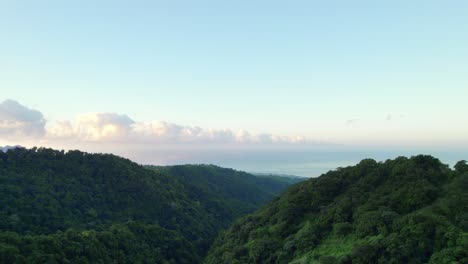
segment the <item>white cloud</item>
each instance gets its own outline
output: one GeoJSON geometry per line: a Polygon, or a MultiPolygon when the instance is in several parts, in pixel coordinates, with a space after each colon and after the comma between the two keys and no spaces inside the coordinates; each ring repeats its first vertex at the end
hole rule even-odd
{"type": "Polygon", "coordinates": [[[55,123],[48,132],[50,138],[71,139],[82,141],[120,141],[128,138],[132,131],[132,126],[135,122],[126,115],[121,115],[114,113],[88,113],[77,117],[75,121],[60,121],[55,123]]]}
{"type": "Polygon", "coordinates": [[[201,128],[197,127],[193,127],[183,126],[171,123],[165,122],[153,122],[151,123],[139,122],[132,125],[132,134],[135,139],[146,141],[167,142],[188,142],[199,141],[205,139],[205,133],[206,131],[201,128]]]}
{"type": "Polygon", "coordinates": [[[41,112],[26,107],[13,100],[7,100],[0,104],[0,138],[15,140],[40,140],[44,143],[62,142],[105,143],[140,144],[235,144],[239,145],[260,144],[287,144],[306,143],[306,138],[299,136],[290,137],[267,134],[252,134],[245,130],[215,129],[210,128],[206,129],[194,126],[185,126],[167,122],[147,122],[135,121],[126,115],[114,113],[89,113],[77,116],[74,120],[55,121],[47,123],[41,112]]]}
{"type": "Polygon", "coordinates": [[[135,136],[141,140],[171,143],[177,142],[182,143],[235,143],[239,144],[250,143],[301,143],[305,142],[305,138],[300,136],[290,137],[282,136],[278,136],[267,134],[253,135],[244,130],[240,130],[236,131],[228,129],[205,129],[198,127],[183,126],[171,123],[164,122],[146,123],[140,122],[132,125],[133,136],[135,136]]]}
{"type": "Polygon", "coordinates": [[[198,127],[184,126],[167,122],[136,122],[127,116],[113,113],[89,113],[80,116],[73,121],[60,121],[51,126],[48,132],[48,139],[64,139],[88,142],[107,142],[138,143],[165,143],[169,144],[208,143],[233,144],[256,143],[304,143],[306,138],[298,136],[292,137],[278,136],[267,134],[253,135],[244,130],[235,131],[227,129],[205,129],[198,127]]]}
{"type": "Polygon", "coordinates": [[[46,121],[43,116],[41,112],[26,107],[13,100],[4,100],[0,105],[0,136],[7,138],[38,138],[44,136],[45,132],[45,127],[46,121]]]}

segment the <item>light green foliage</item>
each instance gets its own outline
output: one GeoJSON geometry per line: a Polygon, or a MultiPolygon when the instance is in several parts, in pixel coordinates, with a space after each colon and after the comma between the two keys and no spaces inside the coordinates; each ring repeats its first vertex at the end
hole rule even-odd
{"type": "Polygon", "coordinates": [[[420,155],[410,158],[400,157],[396,159],[378,163],[370,159],[364,160],[357,165],[328,172],[320,177],[293,186],[267,206],[239,221],[217,239],[205,261],[206,264],[227,263],[232,259],[245,263],[400,263],[468,263],[468,175],[465,162],[458,162],[454,171],[433,157],[420,155]],[[259,231],[269,230],[264,236],[273,241],[268,247],[255,242],[259,231]],[[220,256],[227,249],[238,254],[227,256],[221,261],[220,256]],[[251,258],[252,254],[261,258],[251,258]]]}

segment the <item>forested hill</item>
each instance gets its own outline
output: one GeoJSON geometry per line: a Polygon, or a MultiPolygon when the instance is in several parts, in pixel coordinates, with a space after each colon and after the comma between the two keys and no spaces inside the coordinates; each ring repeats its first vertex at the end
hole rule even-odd
{"type": "Polygon", "coordinates": [[[168,168],[161,171],[150,170],[128,160],[110,154],[90,154],[77,151],[67,152],[41,148],[26,149],[16,148],[0,154],[0,263],[199,263],[220,230],[232,222],[235,217],[257,208],[287,186],[277,186],[274,179],[257,181],[252,175],[211,166],[184,166],[168,168]],[[217,175],[226,182],[216,182],[218,189],[210,189],[215,185],[203,186],[217,179],[217,175]],[[220,193],[228,189],[232,192],[227,195],[220,193]]]}
{"type": "MultiPolygon", "coordinates": [[[[307,178],[291,178],[276,176],[257,176],[244,172],[220,167],[212,165],[178,165],[174,166],[147,166],[147,168],[158,172],[167,174],[179,180],[184,184],[191,199],[203,200],[205,204],[220,204],[220,208],[216,208],[218,214],[228,208],[234,209],[231,216],[225,219],[231,219],[252,211],[269,201],[291,185],[305,180],[307,178]]],[[[229,224],[233,223],[229,220],[229,224]]]]}
{"type": "Polygon", "coordinates": [[[468,263],[468,166],[465,161],[457,162],[454,171],[434,157],[421,155],[410,158],[401,157],[383,162],[367,159],[354,166],[331,171],[317,178],[295,185],[262,209],[238,221],[223,235],[218,238],[204,262],[208,264],[229,263],[405,263],[468,263]]]}

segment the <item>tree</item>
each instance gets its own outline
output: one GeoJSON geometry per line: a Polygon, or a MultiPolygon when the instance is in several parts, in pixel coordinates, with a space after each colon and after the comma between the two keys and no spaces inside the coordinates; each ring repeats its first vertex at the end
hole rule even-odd
{"type": "Polygon", "coordinates": [[[466,160],[461,160],[456,163],[454,167],[457,172],[463,173],[468,172],[468,165],[466,160]]]}

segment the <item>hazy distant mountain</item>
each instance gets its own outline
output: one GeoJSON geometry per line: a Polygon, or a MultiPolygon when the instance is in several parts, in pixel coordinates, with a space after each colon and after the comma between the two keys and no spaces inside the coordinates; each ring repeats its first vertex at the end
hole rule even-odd
{"type": "Polygon", "coordinates": [[[292,178],[305,180],[309,179],[307,177],[294,175],[289,174],[277,173],[259,172],[252,172],[251,174],[255,175],[256,176],[277,176],[281,177],[292,178]]]}
{"type": "Polygon", "coordinates": [[[254,175],[258,177],[270,178],[274,178],[279,180],[291,182],[289,183],[293,184],[298,183],[309,179],[309,177],[300,176],[287,174],[275,173],[251,173],[254,175]]]}
{"type": "Polygon", "coordinates": [[[0,151],[3,152],[5,152],[11,149],[20,148],[25,148],[19,145],[12,146],[6,145],[8,146],[0,147],[0,151]]]}

